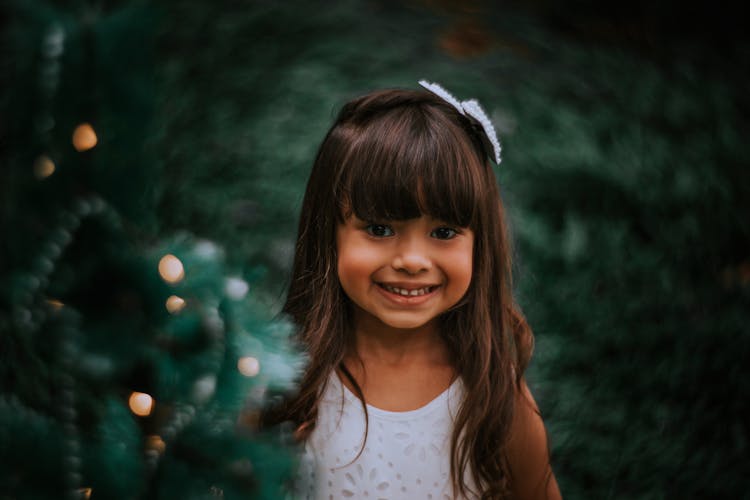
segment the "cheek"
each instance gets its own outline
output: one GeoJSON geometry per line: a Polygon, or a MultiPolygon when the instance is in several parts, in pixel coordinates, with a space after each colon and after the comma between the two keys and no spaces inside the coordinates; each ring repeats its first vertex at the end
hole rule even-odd
{"type": "Polygon", "coordinates": [[[471,283],[473,276],[473,258],[470,252],[468,256],[466,256],[461,260],[457,270],[458,278],[464,293],[468,289],[471,283]]]}
{"type": "Polygon", "coordinates": [[[345,256],[339,255],[337,263],[337,274],[339,281],[344,289],[347,290],[353,273],[353,268],[351,260],[345,256]]]}
{"type": "Polygon", "coordinates": [[[459,247],[454,249],[451,259],[455,267],[457,273],[468,276],[469,281],[473,272],[474,250],[474,246],[473,237],[459,247]]]}
{"type": "Polygon", "coordinates": [[[373,265],[371,259],[368,258],[367,252],[360,249],[356,252],[354,249],[341,246],[337,262],[337,274],[340,282],[345,291],[357,286],[361,286],[370,281],[370,276],[373,271],[373,265]]]}
{"type": "Polygon", "coordinates": [[[449,262],[451,262],[451,273],[450,277],[454,286],[454,292],[458,298],[462,297],[466,292],[470,286],[473,278],[473,244],[468,244],[458,249],[449,256],[449,262]]]}

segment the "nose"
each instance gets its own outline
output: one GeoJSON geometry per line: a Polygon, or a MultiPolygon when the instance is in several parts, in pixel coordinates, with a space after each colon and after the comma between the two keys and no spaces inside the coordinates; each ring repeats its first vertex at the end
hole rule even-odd
{"type": "Polygon", "coordinates": [[[432,267],[432,262],[425,247],[418,242],[416,238],[409,238],[401,243],[397,248],[397,250],[393,257],[392,266],[395,270],[408,273],[412,275],[427,271],[432,267]]]}

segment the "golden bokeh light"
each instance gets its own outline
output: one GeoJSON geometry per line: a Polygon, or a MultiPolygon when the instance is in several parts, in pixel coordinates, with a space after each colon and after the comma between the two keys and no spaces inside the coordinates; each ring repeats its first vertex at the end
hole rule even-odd
{"type": "Polygon", "coordinates": [[[145,445],[147,449],[156,451],[159,454],[163,454],[167,445],[159,435],[148,435],[146,441],[145,445]]]}
{"type": "Polygon", "coordinates": [[[161,276],[167,283],[176,283],[180,281],[184,278],[184,268],[182,262],[175,256],[171,254],[167,254],[160,259],[158,267],[161,276]]]}
{"type": "Polygon", "coordinates": [[[238,363],[238,369],[242,375],[249,377],[255,376],[259,373],[260,367],[259,361],[255,358],[250,356],[239,358],[238,363]]]}
{"type": "Polygon", "coordinates": [[[57,311],[61,309],[64,305],[62,302],[56,299],[48,299],[46,300],[47,304],[51,306],[53,310],[57,311]]]}
{"type": "Polygon", "coordinates": [[[186,301],[180,297],[175,295],[172,295],[166,299],[166,308],[170,313],[175,314],[180,312],[186,305],[186,301]]]}
{"type": "Polygon", "coordinates": [[[76,127],[73,133],[72,140],[74,148],[79,152],[81,152],[92,149],[96,146],[98,141],[97,136],[92,126],[88,123],[82,123],[76,127]]]}
{"type": "Polygon", "coordinates": [[[35,161],[33,166],[33,170],[34,174],[37,179],[44,179],[48,177],[54,173],[56,168],[54,163],[48,156],[44,155],[40,155],[35,161]]]}
{"type": "Polygon", "coordinates": [[[145,417],[150,415],[153,409],[154,403],[153,399],[149,394],[138,392],[133,392],[130,396],[128,401],[130,409],[135,415],[145,417]]]}
{"type": "Polygon", "coordinates": [[[92,490],[92,488],[88,487],[84,487],[86,488],[80,488],[79,487],[78,492],[83,500],[89,500],[91,496],[92,490]]]}

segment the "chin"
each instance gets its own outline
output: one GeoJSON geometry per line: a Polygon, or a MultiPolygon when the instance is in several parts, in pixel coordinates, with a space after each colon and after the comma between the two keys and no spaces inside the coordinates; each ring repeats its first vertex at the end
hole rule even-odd
{"type": "Polygon", "coordinates": [[[429,324],[431,320],[398,319],[381,320],[384,324],[394,329],[409,330],[415,330],[425,326],[429,324]]]}

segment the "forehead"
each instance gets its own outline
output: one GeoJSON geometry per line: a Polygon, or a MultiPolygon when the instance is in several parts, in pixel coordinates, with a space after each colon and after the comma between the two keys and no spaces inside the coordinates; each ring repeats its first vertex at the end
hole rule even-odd
{"type": "MultiPolygon", "coordinates": [[[[409,176],[392,176],[388,169],[381,169],[375,175],[369,174],[366,179],[352,179],[347,187],[340,212],[343,217],[353,216],[361,220],[389,220],[394,221],[415,219],[423,217],[461,226],[470,226],[475,218],[478,202],[481,197],[480,189],[463,179],[458,179],[452,184],[449,177],[460,177],[460,175],[450,176],[431,175],[427,180],[409,176]]],[[[404,170],[397,170],[397,174],[404,170]]]]}
{"type": "Polygon", "coordinates": [[[367,141],[354,147],[346,159],[335,197],[339,200],[341,215],[352,213],[362,220],[386,219],[391,220],[404,220],[427,216],[462,226],[469,226],[474,219],[478,201],[484,197],[487,181],[494,182],[494,176],[490,179],[481,171],[488,167],[479,162],[470,149],[441,138],[440,134],[434,134],[425,131],[421,134],[406,134],[381,142],[367,141]]]}
{"type": "Polygon", "coordinates": [[[345,105],[320,150],[314,171],[315,183],[321,204],[334,208],[330,213],[341,221],[349,211],[362,220],[404,220],[427,215],[457,226],[468,227],[475,224],[481,211],[487,209],[495,179],[486,157],[473,134],[468,131],[471,127],[453,108],[426,92],[383,92],[366,96],[345,105]]]}

